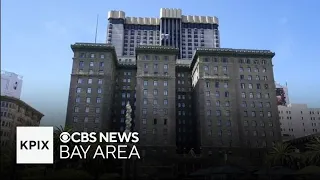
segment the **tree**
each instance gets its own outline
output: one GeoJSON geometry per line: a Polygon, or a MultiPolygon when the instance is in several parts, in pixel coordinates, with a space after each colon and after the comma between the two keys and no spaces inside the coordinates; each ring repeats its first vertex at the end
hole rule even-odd
{"type": "Polygon", "coordinates": [[[60,165],[62,165],[60,158],[60,146],[62,145],[66,145],[70,148],[72,148],[74,144],[70,141],[67,143],[62,143],[60,139],[60,134],[63,132],[67,132],[71,134],[73,129],[67,126],[64,127],[62,126],[59,127],[56,127],[55,131],[54,129],[54,167],[52,168],[56,169],[60,165]]]}
{"type": "Polygon", "coordinates": [[[307,150],[306,155],[307,159],[307,162],[313,165],[320,165],[320,138],[318,137],[316,137],[312,139],[306,146],[307,150]]]}
{"type": "Polygon", "coordinates": [[[293,164],[295,157],[295,148],[289,144],[285,143],[276,143],[275,145],[268,154],[267,157],[267,163],[272,166],[290,166],[293,164]]]}

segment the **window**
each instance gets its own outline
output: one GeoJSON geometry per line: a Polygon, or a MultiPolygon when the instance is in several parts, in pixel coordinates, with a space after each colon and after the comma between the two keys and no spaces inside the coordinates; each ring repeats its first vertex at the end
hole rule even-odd
{"type": "Polygon", "coordinates": [[[100,95],[102,93],[102,89],[100,88],[98,88],[97,91],[100,95]]]}
{"type": "Polygon", "coordinates": [[[147,105],[147,99],[143,99],[143,104],[146,105],[147,105]]]}
{"type": "Polygon", "coordinates": [[[248,112],[246,111],[244,111],[244,117],[247,117],[248,116],[248,112]]]}
{"type": "Polygon", "coordinates": [[[253,116],[251,117],[256,117],[256,112],[254,111],[252,111],[251,115],[253,116]]]}
{"type": "Polygon", "coordinates": [[[142,120],[143,125],[144,124],[148,123],[147,122],[145,118],[143,119],[142,120]]]}
{"type": "Polygon", "coordinates": [[[220,97],[220,92],[218,91],[216,91],[215,95],[217,96],[215,97],[220,97]]]}
{"type": "Polygon", "coordinates": [[[80,61],[79,63],[79,67],[82,68],[84,67],[84,61],[80,61]]]}
{"type": "Polygon", "coordinates": [[[73,122],[78,122],[78,118],[77,117],[73,117],[73,122]]]}
{"type": "Polygon", "coordinates": [[[154,95],[158,95],[158,90],[156,89],[154,89],[153,93],[154,95]]]}
{"type": "Polygon", "coordinates": [[[257,95],[257,98],[261,98],[261,93],[257,93],[256,97],[257,95]]]}
{"type": "Polygon", "coordinates": [[[80,77],[77,82],[79,84],[83,83],[82,82],[82,79],[80,77]]]}
{"type": "Polygon", "coordinates": [[[157,105],[158,104],[158,100],[156,99],[154,99],[153,102],[154,105],[157,105]]]}
{"type": "Polygon", "coordinates": [[[245,84],[243,83],[241,83],[241,89],[245,89],[245,84]]]}
{"type": "Polygon", "coordinates": [[[91,58],[94,58],[95,56],[94,52],[93,54],[92,52],[90,55],[91,58]]]}
{"type": "Polygon", "coordinates": [[[154,80],[153,85],[156,86],[158,85],[158,81],[156,80],[154,80]]]}
{"type": "Polygon", "coordinates": [[[167,119],[164,119],[164,125],[167,125],[167,119]]]}
{"type": "Polygon", "coordinates": [[[207,114],[206,112],[207,116],[209,116],[211,115],[211,110],[207,110],[207,114]]]}
{"type": "Polygon", "coordinates": [[[168,86],[168,82],[166,81],[164,81],[164,86],[168,86]]]}
{"type": "Polygon", "coordinates": [[[89,107],[86,107],[85,110],[86,113],[89,113],[90,109],[89,107]]]}
{"type": "Polygon", "coordinates": [[[74,107],[74,112],[78,113],[79,111],[79,107],[74,107]]]}
{"type": "Polygon", "coordinates": [[[76,91],[77,93],[81,93],[81,88],[77,88],[76,91]]]}
{"type": "Polygon", "coordinates": [[[142,111],[142,114],[145,115],[147,114],[147,109],[144,108],[142,111]]]}
{"type": "Polygon", "coordinates": [[[224,88],[228,88],[228,83],[226,81],[224,84],[224,88]]]}
{"type": "Polygon", "coordinates": [[[254,71],[256,72],[259,72],[259,69],[257,68],[256,67],[254,71]]]}
{"type": "Polygon", "coordinates": [[[264,115],[263,111],[260,111],[259,115],[261,116],[259,117],[264,117],[264,115]]]}
{"type": "Polygon", "coordinates": [[[168,100],[166,98],[164,101],[164,105],[167,105],[168,104],[168,100]]]}
{"type": "Polygon", "coordinates": [[[216,110],[216,116],[221,116],[221,111],[220,110],[216,110]]]}
{"type": "Polygon", "coordinates": [[[164,69],[167,70],[168,69],[168,65],[166,64],[164,64],[164,69]]]}
{"type": "Polygon", "coordinates": [[[251,68],[249,67],[247,68],[248,72],[251,72],[251,68]]]}
{"type": "Polygon", "coordinates": [[[88,120],[88,117],[85,117],[84,119],[84,123],[85,121],[87,124],[88,120]]]}
{"type": "Polygon", "coordinates": [[[263,72],[266,72],[266,68],[263,68],[263,72]]]}
{"type": "Polygon", "coordinates": [[[105,57],[104,53],[103,55],[102,53],[100,56],[101,59],[104,59],[105,57]]]}
{"type": "Polygon", "coordinates": [[[210,91],[206,91],[206,95],[207,97],[210,96],[210,91]]]}
{"type": "Polygon", "coordinates": [[[88,92],[90,95],[91,91],[91,88],[88,88],[87,90],[87,94],[88,92]]]}
{"type": "Polygon", "coordinates": [[[87,99],[86,97],[86,102],[89,103],[91,102],[91,98],[89,96],[87,99]]]}
{"type": "Polygon", "coordinates": [[[215,82],[215,87],[218,88],[219,88],[219,82],[215,82]]]}
{"type": "Polygon", "coordinates": [[[88,84],[92,84],[92,79],[90,77],[88,80],[88,84]]]}
{"type": "Polygon", "coordinates": [[[252,80],[252,76],[250,75],[248,75],[248,80],[252,80]]]}
{"type": "Polygon", "coordinates": [[[227,67],[225,65],[223,68],[223,71],[227,71],[227,67]]]}
{"type": "Polygon", "coordinates": [[[145,80],[144,82],[144,86],[148,86],[148,81],[145,80]]]}
{"type": "Polygon", "coordinates": [[[268,113],[268,117],[272,117],[272,115],[270,111],[268,111],[267,115],[268,113]]]}
{"type": "Polygon", "coordinates": [[[210,83],[208,82],[206,82],[206,87],[209,88],[210,87],[210,83]]]}
{"type": "Polygon", "coordinates": [[[250,92],[249,95],[250,98],[254,98],[254,96],[252,92],[250,92]]]}
{"type": "Polygon", "coordinates": [[[76,97],[76,101],[75,99],[76,103],[78,103],[80,102],[80,97],[76,97]]]}
{"type": "Polygon", "coordinates": [[[229,97],[229,92],[225,92],[225,97],[229,97]]]}
{"type": "Polygon", "coordinates": [[[164,90],[164,96],[167,96],[168,94],[168,90],[164,90]]]}
{"type": "Polygon", "coordinates": [[[206,103],[207,106],[211,106],[211,101],[209,100],[207,100],[206,103]]]}
{"type": "Polygon", "coordinates": [[[265,98],[269,98],[270,97],[268,92],[266,95],[265,93],[265,98]]]}
{"type": "Polygon", "coordinates": [[[157,123],[157,119],[154,119],[153,124],[156,125],[157,123]]]}
{"type": "Polygon", "coordinates": [[[102,79],[98,79],[98,84],[102,84],[102,79]]]}
{"type": "Polygon", "coordinates": [[[255,103],[253,101],[251,104],[252,109],[253,108],[255,107],[255,103]]]}
{"type": "Polygon", "coordinates": [[[145,89],[144,88],[143,93],[146,97],[148,95],[148,91],[149,90],[145,89]]]}
{"type": "Polygon", "coordinates": [[[95,118],[95,123],[99,123],[100,122],[100,118],[98,117],[95,118]]]}
{"type": "Polygon", "coordinates": [[[268,84],[264,84],[264,88],[267,89],[268,89],[268,84]]]}
{"type": "Polygon", "coordinates": [[[216,101],[216,106],[220,107],[218,106],[220,106],[220,101],[216,101]]]}
{"type": "Polygon", "coordinates": [[[257,84],[257,89],[261,89],[261,85],[259,84],[257,84]]]}
{"type": "Polygon", "coordinates": [[[208,66],[204,66],[204,71],[208,71],[209,70],[208,66]]]}
{"type": "Polygon", "coordinates": [[[245,92],[242,92],[241,94],[242,98],[246,98],[246,96],[245,92]]]}
{"type": "Polygon", "coordinates": [[[251,89],[253,88],[251,83],[250,85],[249,83],[248,88],[251,89]]]}
{"type": "Polygon", "coordinates": [[[225,114],[227,117],[230,116],[230,111],[228,109],[225,114]]]}
{"type": "Polygon", "coordinates": [[[89,64],[90,67],[93,67],[94,66],[94,62],[92,60],[89,64]]]}
{"type": "Polygon", "coordinates": [[[213,71],[218,71],[218,67],[216,66],[215,65],[213,69],[215,70],[213,71]]]}
{"type": "Polygon", "coordinates": [[[243,72],[243,68],[241,66],[239,69],[240,72],[243,72]]]}
{"type": "Polygon", "coordinates": [[[247,107],[247,105],[245,101],[244,100],[241,104],[242,107],[247,107]]]}

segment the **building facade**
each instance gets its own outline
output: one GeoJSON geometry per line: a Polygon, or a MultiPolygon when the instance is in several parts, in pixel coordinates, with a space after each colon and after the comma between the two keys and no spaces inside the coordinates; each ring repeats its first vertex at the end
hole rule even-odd
{"type": "Polygon", "coordinates": [[[22,87],[22,81],[23,83],[22,76],[21,76],[14,73],[5,71],[1,71],[1,96],[9,96],[14,97],[20,99],[22,87]]]}
{"type": "Polygon", "coordinates": [[[286,105],[290,104],[289,98],[289,94],[287,85],[282,85],[278,83],[276,83],[276,94],[278,102],[278,105],[283,106],[288,106],[286,105]]]}
{"type": "Polygon", "coordinates": [[[107,43],[112,43],[115,47],[116,53],[118,57],[125,56],[135,57],[135,48],[139,45],[158,45],[175,47],[179,49],[179,59],[189,59],[191,60],[194,50],[199,47],[216,48],[220,48],[220,37],[218,28],[219,22],[217,17],[205,16],[196,16],[182,15],[182,10],[178,9],[160,8],[160,18],[138,17],[127,17],[124,11],[112,11],[108,12],[108,16],[107,43]]]}
{"type": "Polygon", "coordinates": [[[283,138],[283,140],[293,139],[302,137],[314,134],[320,132],[320,108],[310,108],[305,104],[290,104],[287,106],[278,106],[280,122],[281,124],[281,130],[283,138]]]}
{"type": "Polygon", "coordinates": [[[129,100],[133,110],[133,123],[132,130],[140,132],[140,142],[143,146],[165,148],[172,149],[178,147],[178,151],[182,153],[193,148],[196,152],[202,150],[210,151],[210,148],[221,147],[254,147],[258,148],[269,147],[276,141],[281,139],[280,127],[272,65],[273,52],[269,51],[215,48],[197,48],[191,61],[179,59],[179,49],[174,47],[141,45],[135,48],[135,58],[125,61],[116,56],[116,47],[109,44],[75,43],[71,46],[74,53],[66,125],[71,126],[77,131],[123,131],[125,126],[125,105],[129,100]]]}
{"type": "Polygon", "coordinates": [[[16,139],[15,137],[16,135],[16,127],[19,126],[39,126],[41,120],[44,115],[26,103],[21,100],[14,97],[6,96],[1,96],[1,128],[0,132],[1,142],[1,146],[5,146],[9,143],[16,139]]]}

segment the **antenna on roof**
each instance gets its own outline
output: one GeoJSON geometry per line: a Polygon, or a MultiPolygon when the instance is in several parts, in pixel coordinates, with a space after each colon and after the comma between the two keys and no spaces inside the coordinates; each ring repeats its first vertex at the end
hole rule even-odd
{"type": "Polygon", "coordinates": [[[96,28],[95,35],[95,42],[96,44],[97,34],[98,26],[98,22],[99,14],[97,14],[96,28]]]}

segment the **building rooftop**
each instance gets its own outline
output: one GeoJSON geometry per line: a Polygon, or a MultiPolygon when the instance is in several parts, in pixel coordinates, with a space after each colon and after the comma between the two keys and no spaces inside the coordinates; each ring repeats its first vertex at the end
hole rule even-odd
{"type": "Polygon", "coordinates": [[[1,101],[8,101],[12,102],[16,104],[19,104],[20,106],[24,106],[28,109],[30,109],[34,112],[41,116],[41,118],[45,115],[43,114],[39,111],[34,108],[25,102],[21,100],[14,97],[5,96],[1,96],[1,101]]]}
{"type": "Polygon", "coordinates": [[[217,17],[213,16],[207,16],[187,15],[182,15],[182,11],[181,9],[171,8],[161,8],[160,11],[160,18],[150,17],[126,17],[125,13],[124,11],[114,10],[108,12],[108,19],[124,19],[126,24],[131,24],[152,25],[159,25],[160,23],[160,19],[163,18],[169,18],[180,19],[184,23],[189,23],[210,24],[219,24],[219,21],[217,17]]]}

